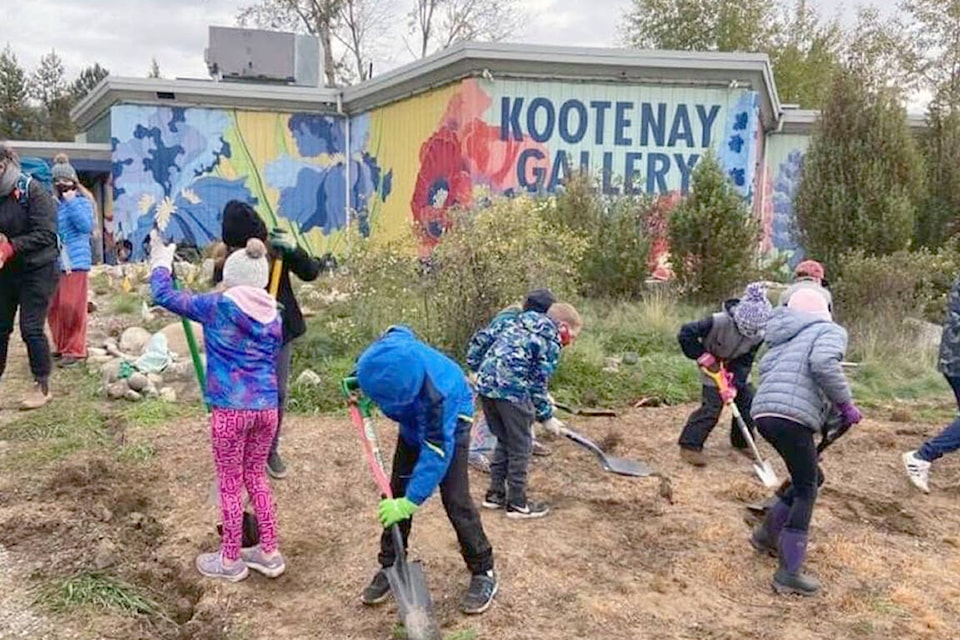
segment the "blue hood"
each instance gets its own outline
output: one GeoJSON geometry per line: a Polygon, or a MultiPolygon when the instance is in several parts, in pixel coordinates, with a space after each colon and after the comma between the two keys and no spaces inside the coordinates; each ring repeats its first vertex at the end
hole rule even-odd
{"type": "Polygon", "coordinates": [[[815,315],[796,311],[782,306],[774,310],[766,326],[765,340],[769,346],[774,346],[788,342],[808,327],[818,324],[832,324],[831,322],[815,315]]]}
{"type": "Polygon", "coordinates": [[[357,375],[359,384],[364,394],[376,403],[386,415],[395,415],[402,412],[414,402],[421,390],[425,377],[425,367],[417,352],[419,344],[413,332],[405,327],[393,327],[361,354],[357,364],[357,375]]]}

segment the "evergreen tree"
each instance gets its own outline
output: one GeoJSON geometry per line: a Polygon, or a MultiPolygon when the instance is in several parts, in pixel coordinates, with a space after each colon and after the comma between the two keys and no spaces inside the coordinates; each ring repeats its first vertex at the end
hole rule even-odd
{"type": "Polygon", "coordinates": [[[26,73],[20,65],[12,49],[8,45],[0,55],[0,139],[27,139],[35,136],[35,128],[36,118],[28,102],[28,95],[26,79],[26,73]]]}
{"type": "Polygon", "coordinates": [[[781,102],[787,104],[796,104],[805,109],[819,109],[829,88],[831,76],[840,62],[839,57],[843,42],[843,33],[837,21],[823,22],[814,7],[806,0],[798,0],[793,12],[788,17],[769,51],[776,84],[781,102]]]}
{"type": "Polygon", "coordinates": [[[42,138],[48,140],[69,141],[73,139],[75,130],[69,114],[74,102],[65,80],[65,73],[62,61],[54,50],[43,56],[31,80],[31,95],[40,105],[39,115],[40,119],[38,130],[42,138]]]}
{"type": "Polygon", "coordinates": [[[960,232],[957,223],[960,216],[960,110],[950,106],[949,101],[937,96],[928,107],[927,128],[921,139],[921,148],[925,162],[928,191],[918,213],[914,242],[918,246],[936,248],[942,246],[948,238],[960,232]]]}
{"type": "Polygon", "coordinates": [[[710,151],[698,163],[693,174],[690,193],[671,215],[669,222],[669,235],[672,266],[679,284],[694,301],[715,303],[738,288],[754,269],[759,243],[759,228],[748,204],[734,188],[714,153],[710,151]]]}
{"type": "Polygon", "coordinates": [[[80,101],[104,79],[109,75],[109,71],[98,63],[93,64],[95,65],[89,66],[82,70],[78,77],[71,86],[70,91],[73,98],[76,102],[80,101]]]}
{"type": "Polygon", "coordinates": [[[908,127],[905,111],[894,93],[876,85],[866,84],[858,67],[845,65],[835,73],[830,93],[813,136],[803,167],[803,171],[795,200],[795,213],[801,243],[808,255],[825,263],[828,273],[837,271],[840,256],[851,250],[860,250],[869,255],[884,255],[908,248],[913,235],[917,208],[923,194],[923,170],[916,143],[908,127]]]}

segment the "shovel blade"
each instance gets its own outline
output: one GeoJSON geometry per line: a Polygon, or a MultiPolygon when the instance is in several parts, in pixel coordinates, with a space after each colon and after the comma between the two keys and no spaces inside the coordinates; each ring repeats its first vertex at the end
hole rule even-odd
{"type": "Polygon", "coordinates": [[[633,477],[649,477],[654,473],[654,469],[648,465],[642,462],[623,458],[604,456],[603,461],[603,466],[607,471],[621,475],[633,477]]]}
{"type": "Polygon", "coordinates": [[[385,571],[399,610],[401,621],[410,640],[441,640],[441,634],[438,626],[433,617],[433,607],[421,564],[417,562],[408,563],[401,553],[393,566],[385,571]]]}
{"type": "Polygon", "coordinates": [[[754,463],[753,467],[756,474],[766,488],[776,488],[780,486],[776,474],[769,463],[765,461],[761,463],[754,463]]]}

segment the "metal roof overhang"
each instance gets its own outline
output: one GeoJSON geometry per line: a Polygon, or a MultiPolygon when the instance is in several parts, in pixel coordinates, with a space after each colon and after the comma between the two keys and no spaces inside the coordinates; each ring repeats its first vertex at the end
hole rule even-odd
{"type": "MultiPolygon", "coordinates": [[[[811,135],[820,116],[820,110],[784,109],[781,115],[781,125],[779,133],[788,134],[811,135]]],[[[907,114],[908,125],[914,134],[922,133],[928,128],[925,114],[907,114]]]]}

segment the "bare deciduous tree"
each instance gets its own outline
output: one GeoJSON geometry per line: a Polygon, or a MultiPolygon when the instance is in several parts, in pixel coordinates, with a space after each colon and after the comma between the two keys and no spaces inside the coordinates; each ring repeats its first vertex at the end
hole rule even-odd
{"type": "Polygon", "coordinates": [[[417,0],[408,15],[410,32],[419,39],[419,56],[424,57],[436,50],[447,48],[456,42],[466,40],[501,41],[519,32],[524,22],[524,12],[519,0],[417,0]]]}

